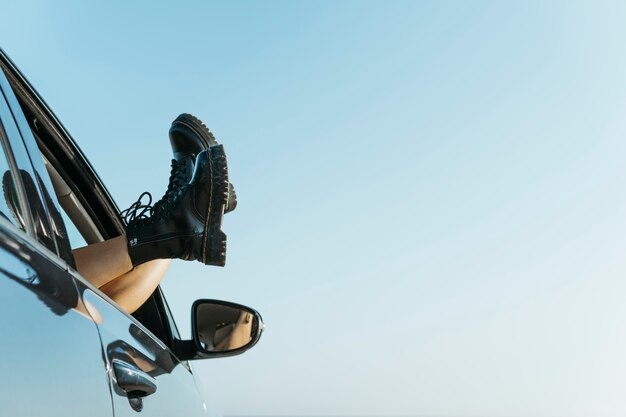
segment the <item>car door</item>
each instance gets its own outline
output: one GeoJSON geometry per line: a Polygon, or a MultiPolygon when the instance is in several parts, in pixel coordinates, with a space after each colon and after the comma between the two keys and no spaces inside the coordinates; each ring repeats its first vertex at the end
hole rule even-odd
{"type": "Polygon", "coordinates": [[[147,416],[205,416],[207,409],[198,391],[190,369],[186,363],[181,363],[166,345],[147,330],[139,322],[116,307],[107,299],[92,289],[85,292],[85,300],[97,309],[102,318],[98,325],[104,346],[105,356],[111,372],[111,384],[115,414],[118,417],[134,415],[136,411],[143,410],[147,416]],[[126,391],[120,374],[127,374],[143,382],[137,384],[136,393],[126,391]]]}
{"type": "Polygon", "coordinates": [[[8,93],[6,79],[0,68],[0,171],[2,186],[0,197],[0,329],[2,336],[0,347],[0,416],[64,416],[69,414],[108,417],[113,415],[110,390],[106,382],[102,348],[97,328],[65,263],[58,257],[56,243],[47,214],[39,195],[27,195],[28,190],[37,194],[32,168],[24,150],[22,138],[6,98],[8,93]]]}
{"type": "MultiPolygon", "coordinates": [[[[116,417],[135,415],[138,410],[146,415],[159,416],[185,415],[190,417],[207,415],[207,409],[198,390],[189,364],[178,360],[167,343],[173,340],[171,330],[164,326],[160,329],[161,338],[157,337],[140,322],[125,312],[112,301],[84,279],[71,265],[67,265],[67,270],[73,277],[86,306],[97,327],[103,348],[102,356],[111,393],[114,412],[116,417]],[[134,385],[127,384],[129,379],[135,381],[134,385]]],[[[101,237],[118,236],[120,228],[120,219],[109,215],[115,206],[112,201],[108,201],[108,194],[97,177],[70,138],[59,136],[63,129],[59,127],[54,135],[41,131],[37,133],[38,137],[54,142],[54,136],[64,143],[45,143],[47,160],[54,165],[61,161],[72,164],[83,176],[69,175],[63,176],[76,195],[86,197],[82,203],[90,214],[92,223],[98,226],[101,237]]],[[[34,155],[37,142],[32,131],[36,117],[43,129],[58,123],[29,85],[16,85],[14,89],[20,96],[13,95],[13,91],[9,91],[9,103],[28,148],[31,160],[40,162],[42,155],[34,155]],[[26,97],[30,90],[34,95],[26,97]]],[[[34,163],[44,195],[52,200],[48,206],[59,206],[44,168],[37,168],[38,164],[34,163]]],[[[161,307],[151,308],[148,319],[157,324],[156,316],[166,314],[161,307]]],[[[13,75],[10,79],[14,84],[24,81],[15,68],[11,68],[13,75]]],[[[54,169],[61,172],[71,167],[60,164],[54,169]]],[[[64,236],[54,236],[60,242],[64,236]]],[[[65,250],[58,243],[60,253],[65,250]]],[[[148,301],[154,303],[154,296],[148,301]]]]}

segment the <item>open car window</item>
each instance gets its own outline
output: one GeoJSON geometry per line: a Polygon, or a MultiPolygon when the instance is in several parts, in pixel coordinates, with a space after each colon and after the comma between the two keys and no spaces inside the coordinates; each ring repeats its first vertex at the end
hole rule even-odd
{"type": "MultiPolygon", "coordinates": [[[[52,155],[47,156],[44,151],[45,165],[51,179],[55,195],[61,209],[62,217],[66,225],[72,249],[105,240],[105,232],[101,229],[103,219],[94,216],[95,211],[80,196],[85,196],[85,191],[80,189],[80,185],[71,180],[72,176],[64,170],[64,166],[52,155]]],[[[164,343],[171,348],[173,344],[171,328],[164,305],[161,292],[157,289],[153,295],[132,315],[164,343]]],[[[43,140],[37,133],[38,143],[42,144],[43,140]]]]}
{"type": "MultiPolygon", "coordinates": [[[[102,219],[94,218],[94,210],[81,200],[80,196],[85,194],[75,182],[71,181],[71,175],[63,169],[63,165],[58,163],[52,155],[48,157],[44,156],[45,165],[50,176],[54,191],[60,205],[63,218],[65,222],[72,249],[105,240],[105,234],[101,229],[102,219]]],[[[161,290],[157,288],[150,298],[132,315],[164,343],[173,349],[174,339],[179,338],[176,327],[161,290]]],[[[42,139],[36,134],[39,143],[43,148],[42,139]]]]}
{"type": "MultiPolygon", "coordinates": [[[[45,147],[44,138],[45,133],[35,132],[35,136],[41,148],[46,169],[49,175],[56,199],[61,209],[61,215],[66,227],[69,240],[72,249],[106,240],[107,232],[102,225],[108,223],[101,217],[97,217],[97,212],[84,197],[87,192],[81,188],[81,184],[72,180],[72,175],[66,171],[64,165],[58,162],[58,158],[45,147]]],[[[161,291],[157,289],[139,309],[132,315],[167,346],[173,348],[172,326],[169,321],[161,291]]]]}

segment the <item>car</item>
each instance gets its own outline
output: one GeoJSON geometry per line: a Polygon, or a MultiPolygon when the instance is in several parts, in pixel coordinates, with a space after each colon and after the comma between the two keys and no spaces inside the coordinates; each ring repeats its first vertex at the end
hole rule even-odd
{"type": "Polygon", "coordinates": [[[0,140],[3,153],[0,157],[1,192],[0,197],[0,328],[2,332],[0,371],[2,376],[0,410],[2,416],[47,416],[88,415],[92,417],[131,416],[139,412],[151,416],[204,416],[210,413],[196,382],[191,361],[241,354],[255,345],[263,332],[263,322],[259,313],[253,309],[236,303],[207,299],[197,300],[191,307],[192,340],[182,340],[162,290],[158,288],[136,312],[130,315],[79,274],[75,269],[69,230],[91,244],[124,234],[125,225],[111,196],[85,156],[57,118],[5,53],[0,48],[0,140]],[[244,340],[226,346],[214,343],[218,331],[225,337],[243,314],[249,324],[244,340]]]}

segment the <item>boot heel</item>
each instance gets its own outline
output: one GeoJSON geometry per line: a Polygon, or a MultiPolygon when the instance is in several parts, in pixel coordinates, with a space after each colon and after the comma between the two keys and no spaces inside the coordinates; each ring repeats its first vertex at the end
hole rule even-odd
{"type": "Polygon", "coordinates": [[[203,250],[203,257],[202,262],[207,265],[224,266],[226,258],[226,245],[227,237],[225,233],[220,230],[217,230],[208,237],[207,243],[203,250]]]}
{"type": "Polygon", "coordinates": [[[202,248],[202,263],[209,265],[224,266],[226,254],[226,235],[221,229],[221,225],[224,212],[228,197],[228,173],[226,156],[222,145],[215,145],[208,148],[211,176],[211,181],[207,186],[211,188],[207,190],[211,196],[205,223],[205,237],[202,248]]]}

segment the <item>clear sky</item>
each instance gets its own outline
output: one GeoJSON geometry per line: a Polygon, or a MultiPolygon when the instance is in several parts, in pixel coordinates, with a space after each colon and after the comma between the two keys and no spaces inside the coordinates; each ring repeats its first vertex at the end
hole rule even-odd
{"type": "Polygon", "coordinates": [[[366,1],[162,2],[76,2],[12,2],[1,6],[0,43],[59,116],[95,167],[122,209],[146,189],[158,197],[165,191],[171,158],[167,134],[170,122],[181,112],[191,112],[204,120],[227,149],[231,177],[239,193],[239,207],[224,220],[229,239],[227,266],[222,269],[178,261],[162,284],[184,333],[189,334],[189,305],[197,298],[220,298],[247,304],[262,312],[268,327],[259,345],[240,357],[195,363],[208,398],[224,415],[427,416],[614,416],[626,414],[626,140],[626,8],[616,2],[370,2],[366,1]]]}

